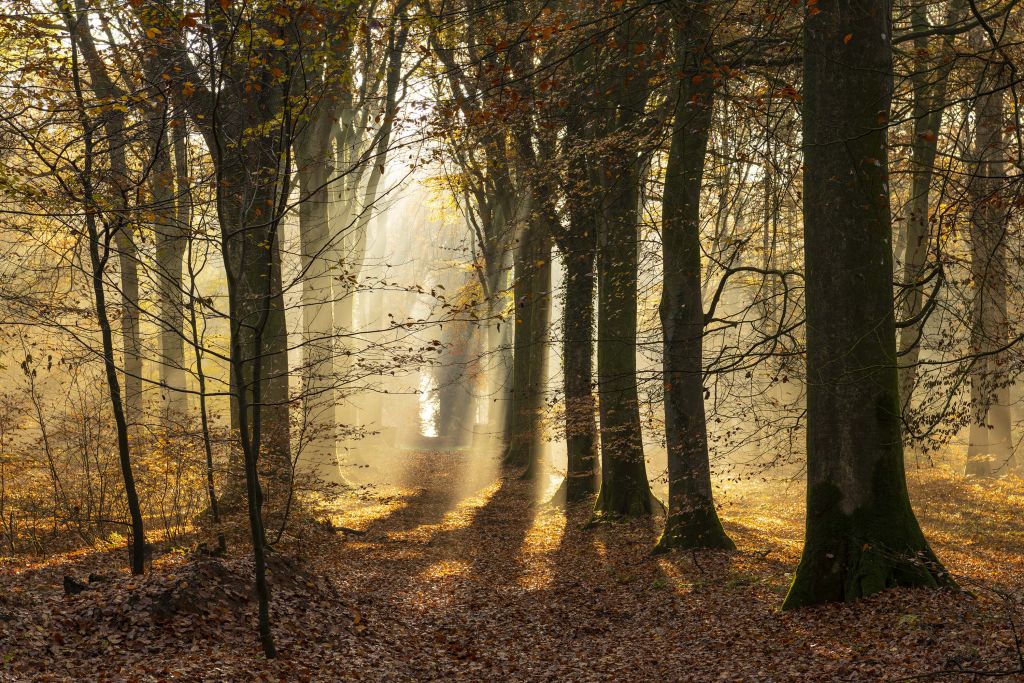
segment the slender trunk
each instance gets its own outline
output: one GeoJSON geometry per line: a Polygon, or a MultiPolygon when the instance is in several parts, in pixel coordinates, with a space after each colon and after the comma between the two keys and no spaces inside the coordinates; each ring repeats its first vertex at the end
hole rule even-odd
{"type": "MultiPolygon", "coordinates": [[[[907,321],[916,319],[922,312],[924,294],[920,281],[925,275],[930,234],[930,190],[937,150],[938,138],[945,106],[947,83],[954,61],[947,55],[952,42],[952,36],[946,38],[937,73],[932,75],[934,69],[928,48],[928,37],[914,41],[918,56],[913,77],[913,113],[914,121],[911,162],[912,174],[909,202],[906,209],[904,234],[903,257],[903,284],[907,288],[900,314],[901,319],[907,321]]],[[[899,380],[901,408],[905,412],[910,407],[917,378],[917,366],[920,356],[920,345],[925,319],[901,328],[899,341],[900,357],[899,380]]],[[[924,31],[929,25],[926,5],[920,4],[913,9],[912,22],[914,31],[924,31]]],[[[959,15],[960,0],[952,0],[947,23],[952,24],[959,15]]]]}
{"type": "MultiPolygon", "coordinates": [[[[126,421],[130,430],[140,426],[142,415],[142,362],[139,335],[139,293],[138,256],[133,234],[127,215],[129,198],[134,190],[128,169],[127,153],[129,146],[124,112],[112,107],[100,117],[105,134],[106,152],[110,166],[111,201],[115,210],[123,213],[117,220],[120,226],[113,236],[117,251],[120,280],[121,304],[121,336],[122,340],[124,388],[123,396],[126,421]]],[[[124,95],[108,74],[107,68],[97,49],[88,22],[75,21],[68,16],[69,29],[81,52],[90,78],[90,84],[96,95],[103,99],[114,101],[124,95]]],[[[75,7],[80,16],[88,16],[82,0],[76,0],[75,7]]]]}
{"type": "MultiPolygon", "coordinates": [[[[282,349],[284,309],[281,299],[277,215],[273,210],[252,212],[246,207],[274,207],[277,202],[277,185],[272,183],[258,187],[222,183],[218,184],[218,211],[222,232],[221,245],[228,287],[232,375],[235,380],[232,392],[235,403],[254,559],[260,639],[267,659],[276,655],[269,614],[270,593],[266,578],[265,531],[262,514],[264,498],[260,480],[260,461],[264,447],[270,459],[270,477],[276,480],[291,469],[288,451],[288,413],[287,392],[282,399],[279,365],[286,349],[282,349]],[[245,202],[246,196],[237,192],[236,187],[251,193],[253,201],[245,202]],[[225,185],[233,190],[223,192],[225,185]]],[[[287,387],[287,373],[282,376],[287,387]]]]}
{"type": "MultiPolygon", "coordinates": [[[[119,461],[131,523],[130,563],[133,575],[144,574],[145,544],[144,524],[131,461],[129,425],[122,396],[115,356],[112,327],[107,312],[104,278],[110,255],[110,244],[124,228],[125,215],[116,216],[112,225],[105,224],[102,237],[98,225],[98,205],[93,183],[95,151],[93,137],[93,125],[87,113],[79,70],[78,47],[77,37],[87,46],[92,47],[88,29],[80,30],[79,23],[88,20],[84,15],[75,21],[68,12],[65,16],[72,42],[72,79],[83,132],[84,166],[80,178],[86,203],[85,212],[94,301],[101,337],[105,373],[117,437],[119,461]]],[[[109,137],[122,141],[115,134],[123,130],[123,118],[111,122],[109,117],[103,122],[109,137]]],[[[111,169],[118,163],[112,154],[111,169]]],[[[125,175],[117,174],[117,178],[124,179],[125,175]]],[[[94,79],[99,75],[92,69],[94,79]]],[[[94,55],[94,50],[89,50],[89,55],[94,55]]]]}
{"type": "MultiPolygon", "coordinates": [[[[244,349],[244,340],[248,335],[241,330],[248,315],[247,306],[239,306],[238,287],[229,287],[235,292],[230,298],[230,315],[232,327],[231,363],[238,377],[247,377],[247,365],[253,365],[252,375],[255,379],[250,385],[240,384],[237,396],[240,443],[242,451],[247,495],[247,505],[254,559],[255,583],[258,601],[258,629],[265,656],[269,659],[276,658],[276,649],[270,623],[269,606],[271,596],[266,575],[265,529],[262,514],[263,494],[259,479],[259,461],[261,445],[261,386],[260,358],[250,358],[244,349]]],[[[258,347],[261,335],[256,333],[255,338],[258,347]]],[[[234,283],[233,278],[229,278],[229,286],[234,283]]]]}
{"type": "Polygon", "coordinates": [[[705,159],[712,121],[714,91],[712,74],[700,74],[707,52],[709,19],[698,9],[676,18],[674,31],[681,84],[676,101],[671,146],[667,162],[662,214],[663,288],[660,311],[663,335],[665,426],[669,482],[668,520],[657,549],[686,548],[736,548],[724,530],[716,512],[711,481],[704,400],[702,346],[704,330],[704,313],[702,304],[700,199],[705,159]]]}
{"type": "MultiPolygon", "coordinates": [[[[187,414],[186,376],[184,353],[183,316],[183,263],[187,225],[180,223],[178,205],[175,199],[174,172],[166,132],[166,108],[162,108],[163,116],[153,118],[149,123],[149,135],[153,149],[151,188],[153,203],[152,211],[156,217],[154,228],[156,254],[160,357],[159,370],[162,396],[161,415],[166,430],[170,432],[187,414]]],[[[184,140],[174,140],[175,156],[182,156],[186,153],[184,140]]],[[[171,130],[175,139],[184,136],[183,119],[171,130]]],[[[179,187],[176,192],[185,193],[185,188],[179,187]]]]}
{"type": "Polygon", "coordinates": [[[999,66],[987,64],[979,81],[983,89],[993,91],[979,96],[975,103],[975,168],[969,186],[972,209],[970,232],[971,246],[971,272],[973,284],[971,351],[975,356],[971,366],[971,420],[966,474],[985,477],[1006,470],[1012,449],[1006,370],[1006,353],[1000,350],[1008,344],[1006,244],[1007,213],[1001,202],[1001,186],[1005,179],[1003,124],[1004,112],[1004,94],[998,87],[1002,80],[999,66]]]}
{"type": "Polygon", "coordinates": [[[567,455],[566,502],[575,502],[587,498],[597,491],[598,439],[595,415],[596,404],[593,392],[593,317],[595,238],[593,227],[578,215],[571,222],[563,250],[566,274],[566,294],[564,314],[563,373],[565,399],[567,455]]]}

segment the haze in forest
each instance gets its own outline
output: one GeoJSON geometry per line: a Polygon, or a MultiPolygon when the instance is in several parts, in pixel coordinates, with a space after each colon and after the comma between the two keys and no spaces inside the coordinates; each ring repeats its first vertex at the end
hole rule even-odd
{"type": "Polygon", "coordinates": [[[660,2],[219,0],[215,3],[0,0],[0,654],[0,679],[103,677],[108,665],[144,679],[239,680],[256,670],[285,679],[450,680],[465,668],[469,680],[860,680],[1023,675],[1019,624],[1022,383],[1021,11],[1015,0],[660,2]]]}

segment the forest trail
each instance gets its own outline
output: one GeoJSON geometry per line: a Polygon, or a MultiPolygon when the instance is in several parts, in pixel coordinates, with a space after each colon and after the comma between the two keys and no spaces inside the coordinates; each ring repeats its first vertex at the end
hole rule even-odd
{"type": "Polygon", "coordinates": [[[255,641],[250,562],[240,541],[223,560],[176,552],[159,557],[146,577],[134,580],[123,571],[122,553],[77,553],[42,564],[0,567],[0,680],[537,681],[873,681],[957,668],[992,670],[1017,666],[1007,608],[1020,617],[1018,605],[1004,602],[991,589],[1020,591],[1023,566],[1009,483],[982,488],[933,475],[911,478],[921,518],[951,572],[973,576],[976,595],[916,590],[886,592],[860,602],[781,613],[779,609],[799,554],[802,511],[798,493],[770,498],[739,486],[724,496],[723,518],[740,551],[651,555],[660,521],[585,528],[590,508],[584,504],[568,511],[539,502],[531,484],[500,474],[469,453],[402,453],[395,486],[367,487],[356,502],[346,501],[334,523],[362,531],[357,534],[306,533],[300,545],[283,544],[272,566],[274,631],[282,651],[278,660],[264,661],[255,641]],[[79,595],[63,596],[61,575],[85,576],[95,570],[113,578],[79,595]],[[961,509],[984,510],[987,527],[981,530],[961,509]]]}
{"type": "MultiPolygon", "coordinates": [[[[569,511],[540,502],[532,485],[512,477],[490,479],[473,471],[471,456],[456,453],[412,455],[403,479],[414,483],[407,493],[344,515],[343,524],[367,531],[349,540],[340,551],[353,595],[366,596],[361,606],[371,641],[383,650],[377,671],[384,680],[647,680],[696,681],[879,680],[977,662],[991,665],[1013,655],[1006,619],[985,596],[980,602],[961,594],[908,591],[880,595],[859,603],[784,613],[778,611],[800,552],[802,513],[799,489],[789,499],[734,495],[724,515],[741,551],[651,556],[661,521],[585,529],[590,507],[583,505],[569,511]]],[[[937,511],[926,503],[921,517],[938,525],[956,506],[937,511]]],[[[1003,564],[1001,579],[1012,581],[1012,567],[1003,564]]],[[[1019,558],[1000,561],[1019,565],[1019,558]]]]}

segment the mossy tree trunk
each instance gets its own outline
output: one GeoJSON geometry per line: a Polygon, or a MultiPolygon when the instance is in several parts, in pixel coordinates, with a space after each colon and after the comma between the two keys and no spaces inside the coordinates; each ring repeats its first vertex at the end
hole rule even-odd
{"type": "Polygon", "coordinates": [[[736,548],[722,527],[715,508],[711,481],[704,399],[702,349],[704,326],[701,279],[700,200],[705,158],[712,119],[715,77],[703,72],[709,45],[709,18],[702,7],[687,4],[685,11],[673,17],[675,46],[680,83],[675,105],[671,145],[667,162],[662,214],[663,288],[660,310],[663,335],[665,424],[669,482],[669,504],[665,530],[656,549],[663,551],[674,548],[736,548]]]}
{"type": "Polygon", "coordinates": [[[831,601],[849,601],[894,586],[938,586],[952,583],[925,540],[911,507],[905,479],[897,379],[895,325],[891,285],[893,272],[888,178],[887,127],[892,88],[891,4],[834,0],[807,10],[804,41],[804,188],[807,354],[807,517],[804,551],[783,608],[793,608],[831,601]]]}

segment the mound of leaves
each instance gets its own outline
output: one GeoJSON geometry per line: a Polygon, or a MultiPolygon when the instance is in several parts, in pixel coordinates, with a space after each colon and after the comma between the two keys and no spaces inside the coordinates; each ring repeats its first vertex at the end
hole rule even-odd
{"type": "MultiPolygon", "coordinates": [[[[247,553],[215,554],[202,551],[166,554],[155,559],[143,577],[132,576],[123,570],[123,562],[70,562],[26,568],[0,577],[0,619],[0,680],[7,672],[19,680],[34,680],[41,669],[65,669],[64,676],[79,680],[91,670],[110,669],[139,672],[154,664],[179,658],[182,652],[203,652],[213,647],[241,652],[255,651],[256,601],[253,586],[253,563],[247,553]]],[[[331,639],[356,636],[364,627],[348,618],[350,610],[333,582],[287,553],[272,553],[268,560],[268,575],[273,596],[275,619],[286,633],[301,634],[299,625],[312,613],[329,609],[347,616],[329,631],[331,639]]]]}

